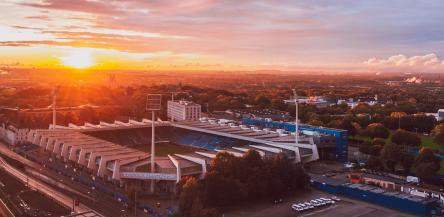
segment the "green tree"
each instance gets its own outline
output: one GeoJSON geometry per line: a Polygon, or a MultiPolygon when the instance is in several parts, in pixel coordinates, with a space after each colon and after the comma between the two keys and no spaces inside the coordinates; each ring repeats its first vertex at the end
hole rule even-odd
{"type": "Polygon", "coordinates": [[[401,153],[400,148],[399,146],[393,143],[389,143],[385,144],[381,151],[381,158],[385,166],[390,172],[394,172],[396,164],[398,163],[401,157],[401,153]]]}
{"type": "Polygon", "coordinates": [[[401,146],[405,146],[418,147],[421,143],[421,139],[415,134],[401,129],[397,129],[393,134],[391,138],[391,141],[396,144],[401,146]]]}
{"type": "Polygon", "coordinates": [[[390,134],[389,130],[383,125],[380,123],[373,123],[369,125],[368,125],[365,131],[365,134],[370,137],[373,138],[388,138],[390,134]]]}
{"type": "Polygon", "coordinates": [[[370,156],[369,160],[368,158],[367,167],[370,169],[377,170],[381,170],[383,168],[383,164],[380,158],[376,156],[370,156]]]}
{"type": "Polygon", "coordinates": [[[344,118],[342,122],[340,128],[343,129],[347,130],[349,135],[352,135],[353,136],[357,134],[357,130],[354,125],[351,119],[349,118],[344,118]]]}
{"type": "Polygon", "coordinates": [[[423,148],[420,152],[415,161],[415,167],[416,175],[422,179],[423,180],[430,183],[438,183],[439,181],[437,174],[440,168],[441,160],[438,156],[435,155],[435,151],[429,148],[423,148]]]}
{"type": "Polygon", "coordinates": [[[366,154],[370,154],[370,151],[372,144],[371,142],[366,141],[360,144],[359,145],[359,151],[362,153],[366,154]]]}
{"type": "Polygon", "coordinates": [[[435,137],[434,139],[435,143],[442,145],[444,149],[444,123],[442,123],[438,125],[433,129],[433,133],[435,137]]]}
{"type": "Polygon", "coordinates": [[[403,168],[405,172],[405,174],[409,174],[411,170],[412,166],[413,165],[415,160],[414,156],[413,156],[409,154],[401,154],[401,158],[400,161],[401,165],[403,168]]]}

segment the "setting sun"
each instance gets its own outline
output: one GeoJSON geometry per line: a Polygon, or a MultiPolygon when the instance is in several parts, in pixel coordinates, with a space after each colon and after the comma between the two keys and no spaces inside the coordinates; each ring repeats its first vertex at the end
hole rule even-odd
{"type": "Polygon", "coordinates": [[[91,51],[92,50],[80,48],[77,48],[72,50],[65,56],[60,58],[61,60],[63,65],[75,68],[82,69],[90,67],[95,65],[94,59],[93,59],[91,51]]]}

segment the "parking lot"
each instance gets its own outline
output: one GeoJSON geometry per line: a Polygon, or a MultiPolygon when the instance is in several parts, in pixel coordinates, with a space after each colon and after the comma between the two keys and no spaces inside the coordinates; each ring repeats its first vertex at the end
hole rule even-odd
{"type": "Polygon", "coordinates": [[[304,192],[296,196],[284,199],[284,202],[276,205],[270,202],[264,202],[246,205],[242,208],[234,210],[228,210],[224,213],[225,217],[267,217],[271,216],[280,217],[308,216],[313,217],[380,217],[409,217],[414,215],[405,214],[395,210],[393,210],[359,201],[355,201],[347,198],[341,198],[341,201],[334,203],[336,204],[318,207],[313,209],[301,212],[293,211],[291,208],[292,204],[298,204],[322,197],[326,198],[330,198],[334,195],[315,190],[304,192]]]}

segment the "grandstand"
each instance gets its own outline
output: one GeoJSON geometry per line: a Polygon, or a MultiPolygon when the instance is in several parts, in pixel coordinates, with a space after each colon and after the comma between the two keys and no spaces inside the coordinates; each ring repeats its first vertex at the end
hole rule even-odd
{"type": "MultiPolygon", "coordinates": [[[[218,152],[227,152],[239,157],[250,150],[255,150],[264,158],[271,157],[282,152],[296,163],[313,161],[319,159],[317,148],[312,137],[301,135],[298,144],[295,143],[295,135],[284,131],[261,130],[257,128],[214,120],[202,120],[198,121],[182,121],[173,123],[165,122],[156,122],[156,141],[158,148],[167,143],[182,147],[188,151],[184,152],[174,148],[164,156],[156,156],[155,161],[155,171],[151,171],[150,162],[151,156],[146,149],[141,148],[151,143],[151,124],[149,120],[110,123],[102,122],[98,125],[88,124],[81,126],[71,124],[67,127],[63,126],[57,126],[53,129],[47,130],[20,130],[19,143],[35,145],[57,159],[73,164],[94,176],[102,177],[106,180],[123,184],[130,183],[134,180],[156,180],[158,189],[162,189],[166,191],[173,191],[176,183],[184,176],[204,177],[211,160],[216,157],[218,152]]],[[[38,152],[27,152],[23,150],[29,156],[38,158],[32,155],[38,152]]],[[[144,181],[141,187],[146,187],[144,181]]]]}

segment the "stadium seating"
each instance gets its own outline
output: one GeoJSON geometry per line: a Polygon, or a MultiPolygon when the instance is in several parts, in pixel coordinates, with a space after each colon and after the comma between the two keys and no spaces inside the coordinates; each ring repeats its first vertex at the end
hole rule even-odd
{"type": "MultiPolygon", "coordinates": [[[[193,146],[199,148],[207,150],[223,149],[233,147],[231,146],[236,146],[240,147],[252,144],[250,142],[214,135],[168,126],[156,127],[156,141],[170,141],[177,144],[193,146]]],[[[115,143],[127,146],[133,146],[145,144],[149,144],[151,139],[151,128],[139,128],[137,129],[115,130],[107,131],[89,132],[90,135],[115,143]]]]}

